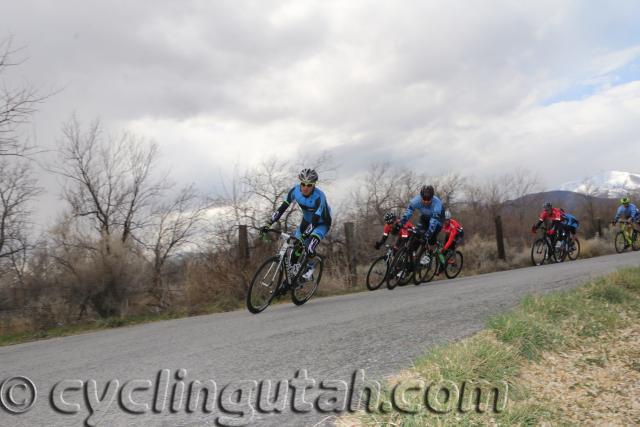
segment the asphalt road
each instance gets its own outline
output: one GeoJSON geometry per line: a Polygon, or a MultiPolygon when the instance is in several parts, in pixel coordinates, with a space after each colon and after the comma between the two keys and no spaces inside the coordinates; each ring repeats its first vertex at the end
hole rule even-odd
{"type": "MultiPolygon", "coordinates": [[[[341,380],[350,385],[353,373],[362,368],[367,379],[379,380],[411,365],[412,360],[434,345],[459,339],[480,330],[488,316],[514,306],[524,295],[569,288],[619,267],[640,265],[640,253],[628,253],[554,265],[521,269],[387,290],[315,299],[301,307],[285,304],[273,306],[257,316],[243,311],[195,317],[102,331],[0,348],[0,381],[19,375],[28,377],[37,387],[37,399],[29,411],[18,415],[10,414],[0,406],[0,426],[64,426],[89,424],[111,426],[207,426],[236,421],[243,425],[251,417],[251,425],[330,425],[336,413],[305,410],[292,411],[288,403],[282,413],[250,412],[245,399],[250,395],[231,392],[242,384],[251,389],[251,383],[236,383],[241,380],[291,380],[298,370],[306,369],[308,377],[316,380],[316,387],[307,391],[306,401],[316,402],[318,394],[328,391],[317,387],[322,380],[341,380]],[[214,403],[213,412],[205,413],[200,407],[190,413],[180,405],[180,381],[173,379],[180,368],[188,391],[193,380],[215,380],[219,401],[214,403]],[[163,396],[164,383],[157,378],[164,368],[171,372],[165,409],[155,405],[155,395],[163,396]],[[120,395],[127,397],[125,383],[134,388],[132,403],[150,406],[129,406],[129,411],[119,406],[120,395]],[[75,409],[52,397],[69,385],[82,389],[67,388],[61,396],[65,403],[79,405],[75,409]],[[106,388],[107,381],[118,380],[118,387],[106,388]],[[65,414],[53,409],[54,405],[76,414],[65,414]],[[172,402],[178,406],[175,414],[169,410],[172,402]],[[96,380],[97,392],[89,386],[96,380]],[[90,407],[96,408],[90,418],[90,407]],[[145,414],[132,414],[137,409],[145,414]]],[[[8,397],[9,384],[5,383],[3,401],[20,403],[29,397],[29,390],[18,385],[8,397]]],[[[251,395],[256,408],[256,392],[251,395]]]]}

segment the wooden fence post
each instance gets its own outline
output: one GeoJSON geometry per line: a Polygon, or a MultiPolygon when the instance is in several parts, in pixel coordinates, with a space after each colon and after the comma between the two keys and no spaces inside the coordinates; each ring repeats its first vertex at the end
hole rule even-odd
{"type": "Polygon", "coordinates": [[[348,282],[351,287],[355,287],[357,284],[357,262],[355,248],[355,228],[353,222],[345,222],[344,226],[346,246],[347,256],[347,260],[349,272],[348,282]]]}
{"type": "Polygon", "coordinates": [[[496,239],[497,243],[498,259],[506,260],[505,248],[504,245],[502,225],[501,220],[501,216],[499,215],[495,217],[496,239]]]}
{"type": "Polygon", "coordinates": [[[249,247],[248,240],[247,225],[239,225],[238,244],[238,256],[242,263],[246,263],[249,258],[249,247]]]}

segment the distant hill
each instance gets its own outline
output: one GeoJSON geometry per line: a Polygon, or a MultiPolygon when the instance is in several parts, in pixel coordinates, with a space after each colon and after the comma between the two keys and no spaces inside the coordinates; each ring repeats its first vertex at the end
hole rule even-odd
{"type": "MultiPolygon", "coordinates": [[[[537,193],[527,195],[513,202],[515,203],[522,202],[522,204],[531,205],[539,205],[538,207],[542,210],[542,204],[547,201],[551,202],[554,206],[561,207],[568,211],[575,211],[583,208],[588,201],[589,196],[571,191],[564,191],[556,190],[537,193]]],[[[608,206],[617,202],[607,197],[592,197],[595,204],[603,206],[608,206]]]]}

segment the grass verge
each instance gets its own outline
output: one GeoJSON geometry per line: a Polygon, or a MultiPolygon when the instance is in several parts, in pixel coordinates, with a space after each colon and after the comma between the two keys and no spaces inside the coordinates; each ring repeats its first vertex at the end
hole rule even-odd
{"type": "Polygon", "coordinates": [[[640,402],[623,396],[637,396],[640,388],[640,367],[638,363],[640,334],[640,268],[630,268],[592,281],[575,290],[527,297],[513,311],[493,317],[487,321],[485,330],[464,340],[439,347],[415,361],[414,367],[392,378],[386,386],[383,400],[392,402],[397,386],[409,379],[426,384],[425,391],[404,396],[403,410],[379,410],[375,412],[361,412],[340,418],[337,425],[348,426],[394,425],[398,426],[553,425],[600,425],[612,423],[616,425],[640,425],[640,402]],[[478,383],[483,380],[491,385],[506,384],[504,406],[499,408],[497,394],[471,395],[465,406],[464,383],[471,381],[478,383]],[[441,400],[452,404],[443,408],[429,404],[428,392],[434,387],[441,400]],[[453,393],[436,390],[444,381],[461,386],[453,393]]]}

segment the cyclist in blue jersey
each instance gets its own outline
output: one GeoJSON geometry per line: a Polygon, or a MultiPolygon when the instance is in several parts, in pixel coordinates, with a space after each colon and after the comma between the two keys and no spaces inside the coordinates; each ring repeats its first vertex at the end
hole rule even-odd
{"type": "Polygon", "coordinates": [[[628,220],[629,218],[632,222],[636,222],[640,221],[640,212],[634,203],[630,203],[629,197],[623,197],[620,202],[620,205],[617,210],[613,221],[611,222],[614,224],[619,221],[620,218],[623,217],[628,220]]]}
{"type": "Polygon", "coordinates": [[[579,226],[579,222],[577,218],[573,215],[564,211],[564,209],[560,208],[561,214],[562,222],[566,231],[568,231],[571,235],[575,235],[579,226]]]}
{"type": "Polygon", "coordinates": [[[288,193],[285,199],[278,209],[272,214],[268,225],[262,227],[261,231],[266,232],[273,223],[277,222],[290,205],[295,202],[299,205],[303,213],[303,218],[295,233],[295,237],[304,241],[308,252],[309,259],[308,268],[301,278],[308,281],[313,275],[315,263],[313,259],[316,253],[316,249],[321,240],[326,236],[330,229],[332,221],[330,208],[325,195],[316,185],[318,179],[318,175],[316,171],[312,169],[304,168],[298,176],[300,184],[293,187],[288,193]]]}
{"type": "Polygon", "coordinates": [[[632,203],[628,197],[623,197],[620,201],[620,205],[617,210],[612,224],[614,225],[623,218],[627,224],[625,226],[625,248],[633,244],[630,237],[633,230],[640,231],[640,212],[636,206],[632,203]]]}
{"type": "Polygon", "coordinates": [[[417,230],[419,233],[423,233],[429,245],[433,246],[436,242],[439,233],[442,228],[444,217],[444,208],[440,199],[435,195],[434,187],[430,185],[426,185],[421,188],[420,194],[412,198],[405,212],[400,220],[395,227],[399,230],[411,217],[416,209],[421,215],[417,230]]]}

